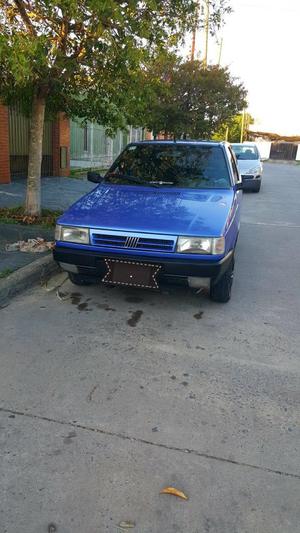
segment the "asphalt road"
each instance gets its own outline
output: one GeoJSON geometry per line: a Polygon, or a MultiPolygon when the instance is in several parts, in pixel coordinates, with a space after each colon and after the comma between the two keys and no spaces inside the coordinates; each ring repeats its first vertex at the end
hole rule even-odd
{"type": "Polygon", "coordinates": [[[64,300],[58,299],[56,293],[37,288],[17,298],[1,311],[0,434],[0,529],[1,533],[39,533],[48,531],[62,533],[119,533],[122,520],[134,523],[136,533],[300,533],[300,430],[300,319],[300,166],[267,164],[260,194],[245,194],[232,300],[226,305],[213,303],[206,298],[181,289],[171,289],[159,294],[99,286],[79,288],[66,282],[61,289],[64,300]],[[159,492],[169,484],[188,494],[188,502],[159,492]]]}

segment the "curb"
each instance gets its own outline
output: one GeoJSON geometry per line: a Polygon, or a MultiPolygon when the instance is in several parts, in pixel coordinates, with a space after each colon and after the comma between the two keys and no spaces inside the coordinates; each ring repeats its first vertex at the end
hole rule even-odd
{"type": "Polygon", "coordinates": [[[265,163],[269,163],[283,165],[291,165],[289,164],[296,166],[300,164],[300,161],[298,160],[291,160],[269,159],[262,162],[265,163]]]}
{"type": "Polygon", "coordinates": [[[52,274],[60,270],[58,265],[53,259],[52,254],[44,256],[21,268],[9,275],[6,279],[0,280],[0,306],[7,302],[7,300],[18,294],[35,284],[42,283],[52,274]]]}

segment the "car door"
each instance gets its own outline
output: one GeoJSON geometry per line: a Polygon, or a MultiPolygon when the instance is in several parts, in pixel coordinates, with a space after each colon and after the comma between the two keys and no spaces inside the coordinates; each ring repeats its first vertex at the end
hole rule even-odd
{"type": "Polygon", "coordinates": [[[242,196],[243,194],[240,188],[242,181],[237,165],[236,158],[233,151],[229,145],[227,148],[227,153],[233,181],[233,186],[234,196],[233,200],[228,239],[230,243],[232,248],[234,248],[236,243],[240,227],[240,216],[242,196]]]}

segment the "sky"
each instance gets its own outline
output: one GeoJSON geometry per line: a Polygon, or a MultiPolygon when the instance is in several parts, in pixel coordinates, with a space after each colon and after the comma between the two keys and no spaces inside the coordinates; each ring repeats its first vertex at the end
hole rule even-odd
{"type": "MultiPolygon", "coordinates": [[[[300,135],[300,0],[231,0],[230,4],[235,12],[226,16],[226,23],[224,28],[217,38],[223,37],[223,44],[221,60],[221,66],[228,65],[231,73],[242,80],[248,92],[248,110],[255,119],[255,125],[250,129],[278,133],[282,135],[300,135]]],[[[215,37],[210,37],[208,59],[210,63],[217,63],[219,51],[215,37]]],[[[204,45],[204,35],[200,33],[197,37],[197,49],[199,54],[204,45]]]]}

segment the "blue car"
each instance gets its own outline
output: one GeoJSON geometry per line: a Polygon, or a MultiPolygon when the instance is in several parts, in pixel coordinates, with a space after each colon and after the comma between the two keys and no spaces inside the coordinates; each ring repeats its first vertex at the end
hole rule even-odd
{"type": "Polygon", "coordinates": [[[205,141],[142,141],[128,145],[103,177],[94,172],[88,173],[88,179],[98,184],[95,188],[76,202],[58,219],[55,238],[54,258],[75,284],[84,285],[101,281],[106,284],[142,288],[157,289],[165,282],[183,284],[198,290],[205,287],[214,301],[226,302],[230,299],[234,267],[234,254],[239,231],[242,183],[231,147],[228,143],[205,141]]]}

